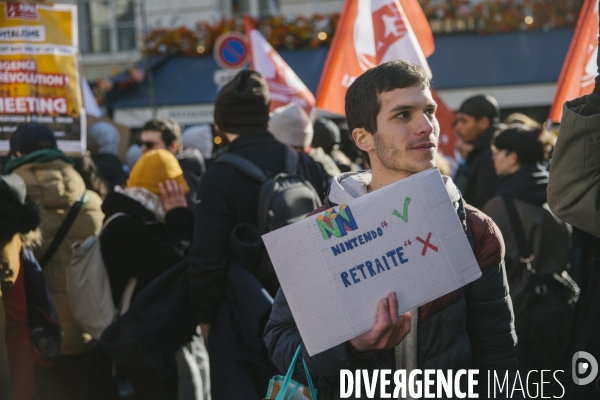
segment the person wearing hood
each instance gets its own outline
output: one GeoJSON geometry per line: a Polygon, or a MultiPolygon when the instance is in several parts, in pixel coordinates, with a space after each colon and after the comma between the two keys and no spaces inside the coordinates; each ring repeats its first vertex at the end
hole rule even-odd
{"type": "Polygon", "coordinates": [[[466,202],[480,210],[489,199],[496,194],[495,190],[497,179],[491,157],[491,149],[490,144],[494,134],[498,129],[500,110],[496,99],[488,95],[478,95],[467,99],[461,105],[456,115],[455,128],[456,135],[465,142],[473,146],[466,158],[464,168],[458,169],[455,181],[466,202]]]}
{"type": "MultiPolygon", "coordinates": [[[[460,193],[449,177],[443,177],[449,197],[465,230],[472,233],[475,245],[474,252],[483,276],[466,286],[399,316],[397,294],[393,292],[372,306],[378,309],[376,323],[371,330],[321,353],[310,356],[303,345],[303,355],[321,399],[340,399],[340,369],[362,370],[371,375],[375,369],[406,370],[407,377],[414,369],[479,369],[479,384],[476,389],[481,398],[487,393],[486,372],[493,369],[513,383],[517,372],[516,339],[512,322],[513,316],[503,263],[503,241],[497,227],[488,217],[462,200],[460,193]]],[[[430,82],[422,68],[406,61],[391,61],[369,70],[357,78],[347,91],[345,109],[349,127],[357,147],[369,156],[372,171],[343,173],[334,179],[324,206],[314,213],[342,204],[420,172],[434,167],[440,127],[435,116],[436,104],[431,95],[430,82]]],[[[279,290],[275,298],[271,315],[266,327],[264,339],[271,358],[280,371],[287,371],[295,350],[303,341],[283,291],[279,290]]],[[[296,369],[294,379],[307,383],[301,367],[296,369]]],[[[506,392],[496,398],[510,398],[506,392]]],[[[382,392],[377,389],[375,399],[382,392]]]]}
{"type": "Polygon", "coordinates": [[[115,186],[125,184],[127,178],[127,174],[123,168],[123,165],[117,156],[120,140],[119,132],[115,126],[107,122],[98,122],[91,127],[88,133],[88,146],[92,155],[92,159],[96,165],[101,178],[106,181],[109,191],[113,190],[115,186]]]}
{"type": "Polygon", "coordinates": [[[20,125],[10,138],[10,153],[13,158],[5,166],[4,173],[14,173],[22,178],[25,183],[27,191],[42,207],[42,244],[34,250],[35,257],[39,260],[64,333],[61,356],[52,367],[38,370],[36,374],[38,399],[79,399],[86,398],[89,382],[89,350],[93,345],[91,336],[81,331],[76,324],[71,314],[66,291],[66,270],[70,264],[73,242],[82,242],[91,235],[96,235],[101,228],[104,215],[101,209],[102,200],[95,192],[87,190],[83,179],[73,167],[74,161],[57,148],[57,144],[53,131],[45,125],[31,123],[20,125]],[[72,206],[80,199],[84,202],[68,232],[51,258],[44,262],[46,254],[72,206]]]}
{"type": "MultiPolygon", "coordinates": [[[[527,371],[534,369],[553,369],[560,358],[562,346],[566,345],[566,334],[561,343],[548,343],[543,334],[555,335],[559,328],[542,332],[537,331],[532,321],[541,316],[530,315],[531,298],[538,298],[531,289],[533,273],[537,276],[556,274],[561,275],[568,267],[571,255],[570,243],[571,239],[570,230],[566,223],[554,216],[547,206],[548,171],[540,165],[547,161],[554,145],[555,139],[552,134],[540,128],[535,128],[520,124],[515,124],[499,132],[493,140],[492,147],[494,167],[499,179],[497,187],[498,195],[489,200],[483,208],[483,212],[490,216],[499,228],[504,238],[506,248],[505,263],[510,292],[515,312],[515,325],[519,341],[519,359],[520,369],[527,371]],[[515,207],[523,228],[525,243],[519,243],[518,233],[512,223],[505,201],[512,201],[515,207]],[[531,251],[532,257],[529,265],[523,264],[520,248],[524,246],[531,251]]],[[[548,293],[553,297],[557,293],[548,293]]]]}
{"type": "MultiPolygon", "coordinates": [[[[238,228],[246,226],[248,232],[257,232],[260,225],[259,210],[262,184],[231,165],[217,160],[201,179],[199,193],[200,202],[196,205],[194,239],[188,259],[190,265],[187,272],[190,284],[189,294],[194,313],[205,334],[211,365],[211,386],[213,399],[257,399],[265,396],[269,380],[276,369],[268,358],[260,337],[265,322],[257,315],[244,315],[244,324],[230,318],[230,296],[242,296],[254,287],[252,280],[232,286],[230,276],[238,261],[258,276],[255,280],[264,288],[263,292],[273,296],[279,286],[273,268],[263,271],[254,266],[259,264],[247,256],[240,262],[236,244],[238,228]]],[[[268,131],[270,96],[266,79],[257,71],[241,70],[232,80],[221,88],[215,100],[214,119],[219,134],[230,142],[226,153],[248,160],[270,178],[286,170],[286,156],[297,154],[297,172],[312,185],[321,198],[326,188],[317,163],[307,155],[290,149],[280,142],[268,131]]],[[[248,305],[261,306],[260,298],[252,296],[243,301],[248,305]]]]}

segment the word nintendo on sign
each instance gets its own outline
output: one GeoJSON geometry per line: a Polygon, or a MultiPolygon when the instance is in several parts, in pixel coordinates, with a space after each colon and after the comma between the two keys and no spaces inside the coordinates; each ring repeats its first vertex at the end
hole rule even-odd
{"type": "MultiPolygon", "coordinates": [[[[345,204],[341,204],[339,213],[333,208],[326,210],[324,215],[318,216],[316,220],[319,228],[324,239],[327,240],[334,236],[338,238],[346,236],[348,232],[357,230],[358,226],[352,214],[350,207],[345,204]]],[[[365,232],[336,245],[331,247],[334,256],[335,256],[363,245],[379,237],[383,236],[383,229],[379,227],[374,230],[365,232]]]]}

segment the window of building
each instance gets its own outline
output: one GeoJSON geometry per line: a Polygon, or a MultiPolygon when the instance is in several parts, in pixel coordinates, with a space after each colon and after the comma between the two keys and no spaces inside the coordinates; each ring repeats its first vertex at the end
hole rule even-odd
{"type": "Polygon", "coordinates": [[[137,35],[135,17],[135,0],[85,0],[84,7],[86,26],[85,38],[82,41],[82,51],[95,53],[110,52],[116,52],[137,49],[137,35]]]}

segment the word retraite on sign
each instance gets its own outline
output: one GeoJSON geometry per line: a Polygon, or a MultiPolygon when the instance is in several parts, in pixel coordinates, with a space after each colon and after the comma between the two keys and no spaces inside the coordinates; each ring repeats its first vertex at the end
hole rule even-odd
{"type": "Polygon", "coordinates": [[[383,296],[393,291],[398,294],[398,311],[402,313],[436,299],[471,282],[482,275],[439,172],[434,168],[356,198],[345,196],[345,200],[313,216],[264,235],[263,239],[308,353],[312,355],[330,348],[371,329],[375,323],[378,303],[383,296]]]}

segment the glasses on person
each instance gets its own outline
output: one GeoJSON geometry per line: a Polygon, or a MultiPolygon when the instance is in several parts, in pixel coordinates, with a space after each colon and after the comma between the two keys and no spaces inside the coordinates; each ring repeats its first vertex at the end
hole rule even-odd
{"type": "Polygon", "coordinates": [[[144,147],[149,150],[154,148],[158,146],[158,143],[147,141],[142,141],[140,145],[143,149],[144,147]]]}

